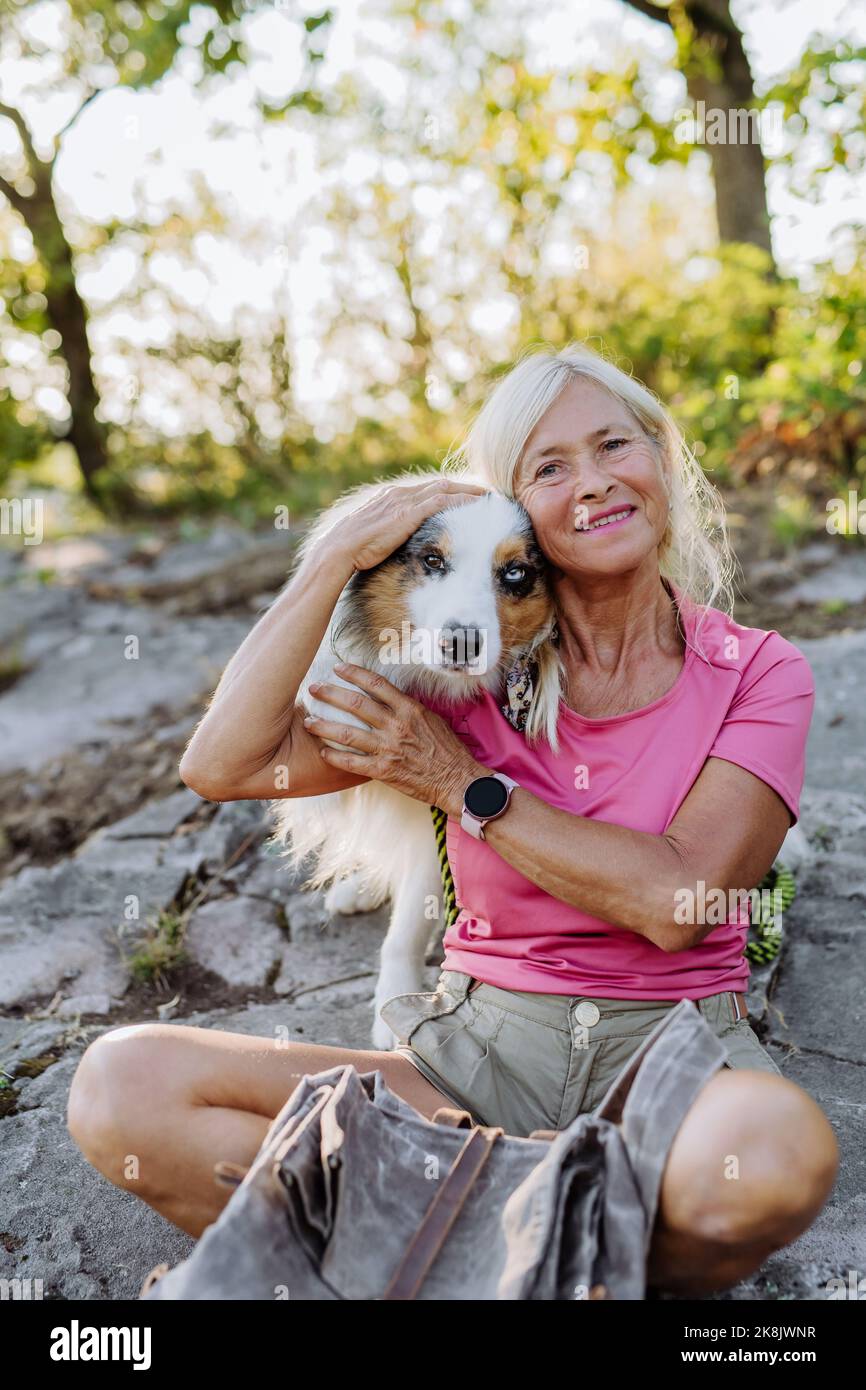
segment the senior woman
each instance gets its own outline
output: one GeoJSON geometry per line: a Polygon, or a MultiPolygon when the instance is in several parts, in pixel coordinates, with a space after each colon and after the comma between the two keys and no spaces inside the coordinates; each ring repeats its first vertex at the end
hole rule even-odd
{"type": "Polygon", "coordinates": [[[601,356],[576,346],[528,353],[496,387],[440,480],[401,493],[390,515],[375,501],[308,559],[233,656],[180,765],[184,781],[212,800],[272,798],[286,764],[294,796],[336,791],[374,777],[448,812],[460,914],[444,937],[445,966],[435,995],[396,996],[379,1011],[400,1035],[395,1051],[353,1050],[168,1024],[145,1024],[111,1030],[86,1049],[69,1100],[69,1130],[93,1165],[194,1236],[216,1219],[228,1195],[211,1180],[217,1158],[248,1165],[299,1077],[341,1064],[382,1072],[387,1083],[426,1117],[455,1098],[483,1121],[516,1133],[564,1125],[597,1103],[620,1068],[677,1000],[691,998],[724,1044],[728,1060],[705,1086],[674,1137],[663,1176],[647,1269],[647,1284],[678,1294],[726,1289],[811,1225],[828,1196],[838,1168],[838,1148],[826,1116],[806,1092],[782,1075],[744,1017],[746,915],[736,909],[718,918],[699,909],[716,891],[737,896],[758,885],[797,818],[814,684],[805,658],[777,633],[740,627],[728,617],[730,561],[715,495],[668,413],[650,392],[601,356]],[[333,720],[305,721],[294,700],[348,578],[391,554],[430,513],[478,495],[486,487],[516,498],[526,509],[550,568],[558,631],[539,654],[536,671],[559,671],[556,698],[529,700],[509,723],[492,698],[447,716],[404,695],[384,678],[352,665],[346,673],[357,692],[327,685],[318,694],[335,706],[333,720]],[[517,782],[504,813],[487,822],[482,839],[457,830],[469,782],[498,770],[517,782]],[[341,707],[369,723],[370,735],[338,721],[341,707]],[[357,747],[351,754],[322,745],[317,734],[357,747]],[[127,1178],[127,1154],[139,1154],[135,1180],[127,1178]]]}

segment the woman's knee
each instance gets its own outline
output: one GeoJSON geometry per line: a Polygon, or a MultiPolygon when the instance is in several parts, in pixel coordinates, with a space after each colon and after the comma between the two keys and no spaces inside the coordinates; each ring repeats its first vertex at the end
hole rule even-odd
{"type": "Polygon", "coordinates": [[[759,1070],[722,1070],[706,1085],[677,1133],[662,1186],[679,1220],[694,1234],[727,1248],[766,1245],[768,1252],[791,1242],[816,1219],[831,1190],[838,1170],[838,1146],[828,1118],[806,1091],[787,1079],[759,1070]]]}
{"type": "Polygon", "coordinates": [[[139,1154],[148,1134],[153,1133],[155,1117],[164,1113],[169,1102],[174,1069],[169,1063],[169,1054],[176,1047],[173,1024],[143,1023],[110,1029],[92,1042],[84,1052],[73,1077],[67,1104],[67,1126],[69,1133],[88,1160],[110,1176],[122,1172],[139,1154]]]}

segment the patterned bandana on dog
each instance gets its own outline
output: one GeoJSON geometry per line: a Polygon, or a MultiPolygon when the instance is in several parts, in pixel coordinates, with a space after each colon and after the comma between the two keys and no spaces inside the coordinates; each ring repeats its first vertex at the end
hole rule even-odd
{"type": "Polygon", "coordinates": [[[518,732],[524,732],[538,671],[538,663],[531,657],[524,655],[517,660],[507,673],[505,682],[506,686],[507,700],[500,707],[507,720],[518,732]]]}
{"type": "MultiPolygon", "coordinates": [[[[506,674],[505,683],[507,698],[500,708],[508,721],[517,731],[524,732],[527,719],[538,677],[538,663],[534,656],[527,653],[518,658],[506,674]]],[[[555,643],[558,637],[558,629],[555,625],[549,640],[555,643]]]]}

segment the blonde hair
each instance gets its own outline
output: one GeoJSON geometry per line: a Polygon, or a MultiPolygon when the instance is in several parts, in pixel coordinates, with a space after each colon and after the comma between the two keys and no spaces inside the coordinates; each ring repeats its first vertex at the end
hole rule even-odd
{"type": "MultiPolygon", "coordinates": [[[[441,469],[449,475],[472,475],[494,490],[514,500],[513,481],[530,433],[563,389],[578,378],[603,386],[627,408],[659,453],[670,505],[668,522],[659,547],[659,574],[677,588],[678,606],[688,605],[694,617],[693,648],[703,656],[698,634],[710,607],[732,614],[735,563],[728,538],[721,495],[707,477],[670,413],[653,392],[606,357],[582,343],[571,343],[562,350],[526,348],[515,365],[492,389],[460,446],[448,452],[441,469]]],[[[527,739],[533,742],[543,728],[555,752],[557,716],[564,672],[552,638],[548,634],[533,653],[539,663],[539,679],[526,724],[527,739]]]]}

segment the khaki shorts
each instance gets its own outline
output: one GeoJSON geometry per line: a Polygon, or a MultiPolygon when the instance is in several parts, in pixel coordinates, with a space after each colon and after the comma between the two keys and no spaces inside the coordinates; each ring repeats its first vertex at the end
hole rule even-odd
{"type": "MultiPolygon", "coordinates": [[[[579,1114],[593,1110],[644,1038],[679,1001],[611,999],[505,990],[476,980],[461,972],[442,970],[436,991],[398,995],[386,1001],[378,1012],[398,1037],[398,1050],[457,1107],[468,1110],[477,1124],[502,1126],[508,1134],[526,1138],[534,1129],[563,1129],[579,1114]]],[[[727,1048],[726,1067],[757,1069],[783,1075],[744,1017],[739,1019],[735,994],[725,991],[694,1001],[707,1023],[727,1048]]]]}

